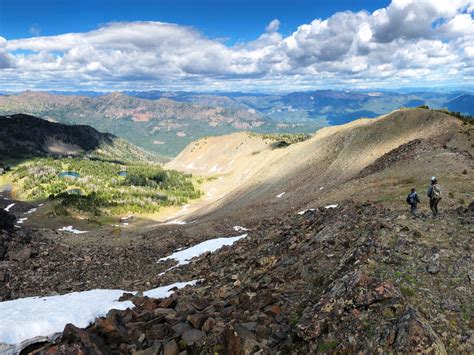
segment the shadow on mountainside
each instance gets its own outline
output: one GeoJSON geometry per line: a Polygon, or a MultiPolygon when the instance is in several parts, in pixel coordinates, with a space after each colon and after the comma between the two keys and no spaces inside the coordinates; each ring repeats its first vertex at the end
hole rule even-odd
{"type": "Polygon", "coordinates": [[[76,155],[83,152],[93,151],[105,144],[112,144],[115,136],[109,134],[101,133],[94,129],[88,126],[74,126],[50,122],[37,117],[23,114],[17,114],[9,116],[0,116],[0,120],[2,127],[0,134],[0,157],[14,159],[49,155],[76,155]]]}

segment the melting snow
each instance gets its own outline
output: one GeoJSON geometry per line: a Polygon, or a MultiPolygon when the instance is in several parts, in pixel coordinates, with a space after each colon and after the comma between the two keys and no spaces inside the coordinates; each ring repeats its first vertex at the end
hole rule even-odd
{"type": "Polygon", "coordinates": [[[306,212],[311,211],[315,211],[315,209],[311,208],[310,209],[306,209],[296,213],[299,215],[304,215],[306,212]]]}
{"type": "Polygon", "coordinates": [[[170,224],[183,225],[187,224],[187,222],[182,220],[174,220],[164,223],[166,224],[170,224]]]}
{"type": "Polygon", "coordinates": [[[227,238],[219,238],[208,240],[191,247],[174,253],[166,257],[159,259],[158,262],[167,260],[171,259],[176,260],[178,264],[173,267],[176,267],[190,263],[192,258],[197,257],[207,252],[213,252],[225,246],[231,245],[235,242],[243,238],[247,237],[248,234],[244,234],[239,236],[227,238]]]}
{"type": "Polygon", "coordinates": [[[15,204],[16,203],[12,203],[5,208],[3,209],[8,212],[9,210],[10,212],[10,210],[15,204]]]}
{"type": "Polygon", "coordinates": [[[282,196],[286,194],[286,192],[283,192],[281,193],[276,196],[277,198],[281,198],[282,196]]]}
{"type": "Polygon", "coordinates": [[[74,229],[72,225],[68,226],[66,226],[59,229],[57,230],[60,231],[64,231],[69,232],[75,234],[81,234],[89,232],[87,231],[83,231],[75,229],[74,229]]]}
{"type": "Polygon", "coordinates": [[[215,164],[209,171],[210,173],[215,172],[219,173],[223,168],[217,164],[215,164]]]}
{"type": "MultiPolygon", "coordinates": [[[[0,343],[17,344],[37,336],[51,336],[63,330],[66,324],[71,323],[80,328],[87,327],[97,317],[105,316],[109,310],[114,309],[122,310],[135,307],[131,301],[118,302],[118,298],[126,291],[120,290],[112,290],[97,289],[81,292],[76,292],[62,295],[43,297],[30,297],[10,301],[0,302],[0,343]]],[[[170,289],[175,287],[182,288],[188,285],[195,285],[196,281],[182,282],[160,287],[144,292],[145,296],[156,298],[166,297],[173,293],[170,289]]]]}
{"type": "Polygon", "coordinates": [[[241,226],[235,226],[234,225],[233,230],[239,232],[244,231],[248,231],[250,230],[246,228],[241,226]]]}
{"type": "Polygon", "coordinates": [[[22,224],[29,218],[20,218],[19,220],[18,218],[17,224],[22,224]]]}
{"type": "Polygon", "coordinates": [[[331,209],[339,207],[338,206],[338,204],[331,204],[333,205],[328,205],[324,207],[327,209],[331,209]]]}
{"type": "Polygon", "coordinates": [[[27,215],[25,214],[30,214],[38,210],[36,209],[38,208],[33,208],[28,211],[23,214],[27,215]]]}

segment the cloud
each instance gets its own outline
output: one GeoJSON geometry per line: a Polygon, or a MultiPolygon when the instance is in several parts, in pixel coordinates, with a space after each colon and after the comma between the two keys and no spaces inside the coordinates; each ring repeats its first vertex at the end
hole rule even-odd
{"type": "Polygon", "coordinates": [[[323,86],[380,86],[443,83],[464,82],[473,78],[474,24],[473,20],[474,0],[393,0],[389,6],[372,12],[338,12],[325,19],[315,19],[310,23],[301,25],[286,38],[279,33],[280,21],[274,18],[266,27],[264,32],[255,40],[228,46],[221,41],[206,37],[195,28],[162,22],[124,22],[110,23],[94,31],[11,40],[0,39],[0,67],[3,71],[1,86],[11,88],[33,87],[42,88],[67,88],[117,89],[126,88],[145,89],[150,88],[216,90],[292,90],[323,86]]]}
{"type": "Polygon", "coordinates": [[[266,32],[268,33],[272,33],[277,32],[280,26],[280,21],[277,19],[273,19],[266,27],[266,32]]]}
{"type": "Polygon", "coordinates": [[[31,26],[29,30],[30,34],[31,34],[36,37],[40,35],[41,31],[41,28],[36,24],[35,24],[31,26]]]}
{"type": "Polygon", "coordinates": [[[6,51],[5,47],[7,42],[6,39],[0,36],[0,70],[2,69],[11,68],[14,66],[13,63],[13,59],[11,55],[6,51]]]}

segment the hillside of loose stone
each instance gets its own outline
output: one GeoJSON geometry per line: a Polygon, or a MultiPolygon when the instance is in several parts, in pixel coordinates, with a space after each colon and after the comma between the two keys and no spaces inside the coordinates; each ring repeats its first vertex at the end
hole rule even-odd
{"type": "Polygon", "coordinates": [[[126,293],[122,299],[131,299],[137,308],[121,311],[112,311],[85,330],[78,329],[71,325],[66,326],[62,339],[56,344],[42,344],[35,353],[55,354],[88,351],[103,353],[177,354],[180,350],[189,353],[247,354],[256,352],[267,353],[356,352],[434,352],[438,353],[469,352],[474,351],[474,337],[472,318],[472,287],[474,282],[472,252],[474,207],[446,211],[440,220],[423,215],[415,219],[400,211],[388,209],[379,204],[344,201],[340,207],[332,209],[315,208],[302,214],[289,214],[279,218],[267,219],[252,227],[248,237],[216,253],[204,255],[188,265],[168,271],[159,281],[164,284],[180,280],[202,279],[198,285],[180,290],[167,299],[153,299],[126,293]]]}

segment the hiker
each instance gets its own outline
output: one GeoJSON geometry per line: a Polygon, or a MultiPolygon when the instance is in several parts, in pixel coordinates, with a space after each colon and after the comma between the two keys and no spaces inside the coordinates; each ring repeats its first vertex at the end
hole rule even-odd
{"type": "Polygon", "coordinates": [[[408,195],[406,200],[409,205],[411,206],[411,213],[412,215],[416,215],[417,208],[417,204],[421,202],[420,201],[416,192],[416,188],[412,188],[410,193],[408,195]]]}
{"type": "Polygon", "coordinates": [[[430,200],[429,199],[430,204],[430,208],[435,218],[438,214],[438,204],[442,197],[441,193],[441,189],[438,184],[437,178],[433,176],[431,179],[431,184],[428,190],[427,194],[430,200]]]}

